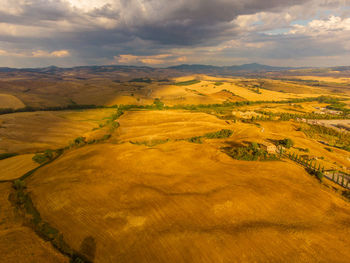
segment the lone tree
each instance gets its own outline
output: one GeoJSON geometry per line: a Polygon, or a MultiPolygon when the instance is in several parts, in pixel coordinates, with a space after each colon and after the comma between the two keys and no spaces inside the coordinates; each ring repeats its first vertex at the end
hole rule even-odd
{"type": "Polygon", "coordinates": [[[285,139],[279,141],[279,144],[285,147],[285,148],[289,148],[288,149],[292,147],[293,145],[294,147],[294,142],[290,139],[289,138],[285,138],[285,139]]]}
{"type": "Polygon", "coordinates": [[[49,149],[47,150],[46,150],[42,153],[36,153],[35,156],[33,156],[32,160],[40,164],[42,164],[53,159],[54,157],[54,151],[53,151],[49,149]]]}
{"type": "Polygon", "coordinates": [[[324,175],[322,172],[318,171],[316,173],[316,177],[322,182],[324,175]]]}
{"type": "Polygon", "coordinates": [[[158,110],[162,110],[164,107],[164,103],[158,98],[156,98],[153,103],[155,105],[158,110]]]}
{"type": "Polygon", "coordinates": [[[77,145],[81,145],[86,143],[85,139],[86,141],[86,138],[84,137],[78,137],[74,140],[74,144],[77,145]]]}

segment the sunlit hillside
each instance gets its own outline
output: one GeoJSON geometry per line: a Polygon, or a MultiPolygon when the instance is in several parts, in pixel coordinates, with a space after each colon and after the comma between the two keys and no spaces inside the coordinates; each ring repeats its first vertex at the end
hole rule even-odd
{"type": "Polygon", "coordinates": [[[213,76],[201,74],[190,74],[181,77],[133,78],[112,83],[108,78],[100,82],[75,79],[73,87],[65,84],[31,87],[24,92],[10,84],[1,90],[4,98],[12,98],[0,102],[0,176],[2,219],[0,234],[0,251],[5,253],[4,262],[345,262],[350,261],[350,153],[350,133],[349,98],[347,88],[339,89],[347,80],[343,78],[302,76],[272,79],[267,76],[263,78],[213,76]],[[311,85],[309,81],[317,80],[328,85],[311,85]]]}

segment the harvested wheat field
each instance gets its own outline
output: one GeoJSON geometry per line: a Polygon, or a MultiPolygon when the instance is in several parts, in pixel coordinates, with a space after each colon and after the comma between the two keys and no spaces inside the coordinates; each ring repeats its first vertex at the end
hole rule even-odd
{"type": "Polygon", "coordinates": [[[286,138],[290,138],[295,142],[295,147],[289,149],[290,152],[294,152],[300,154],[306,154],[312,156],[319,157],[318,161],[328,169],[339,169],[339,166],[350,167],[349,153],[344,150],[334,148],[332,152],[326,150],[324,145],[318,141],[307,137],[302,131],[298,131],[300,123],[291,121],[289,122],[260,122],[260,128],[252,124],[247,124],[241,123],[231,124],[231,128],[236,132],[227,140],[232,142],[239,143],[246,141],[263,143],[280,140],[286,138]],[[310,150],[306,153],[298,150],[298,148],[306,149],[310,150]]]}
{"type": "Polygon", "coordinates": [[[24,226],[21,217],[15,212],[14,208],[10,203],[8,199],[11,191],[11,183],[1,183],[0,187],[0,256],[1,254],[0,262],[13,263],[23,262],[24,263],[44,263],[48,262],[57,263],[67,263],[69,262],[68,258],[64,257],[57,251],[53,247],[50,243],[41,239],[31,228],[24,226]]]}
{"type": "Polygon", "coordinates": [[[116,110],[110,109],[99,109],[97,110],[91,110],[56,112],[48,112],[44,111],[6,114],[0,116],[0,152],[8,152],[25,153],[57,148],[66,146],[72,140],[89,132],[93,129],[98,127],[106,121],[103,119],[108,117],[116,110]]]}
{"type": "Polygon", "coordinates": [[[239,101],[243,100],[256,101],[263,101],[284,100],[292,98],[297,98],[314,97],[330,93],[326,90],[307,86],[286,83],[279,81],[271,81],[263,80],[264,84],[257,94],[256,89],[252,86],[257,83],[256,80],[248,79],[215,78],[202,75],[195,75],[191,76],[173,79],[177,83],[185,83],[180,85],[170,85],[154,87],[152,90],[153,91],[152,96],[159,98],[167,104],[169,105],[184,104],[206,104],[221,103],[227,100],[232,101],[239,101]],[[185,84],[187,80],[188,84],[185,84]]]}
{"type": "Polygon", "coordinates": [[[24,103],[21,100],[14,96],[9,94],[0,94],[0,108],[9,108],[16,109],[25,107],[24,103]]]}
{"type": "Polygon", "coordinates": [[[199,113],[182,111],[131,111],[126,113],[118,120],[121,126],[117,132],[118,140],[125,141],[143,141],[160,140],[173,139],[171,140],[185,139],[196,136],[199,136],[209,132],[213,132],[230,127],[225,121],[218,119],[214,116],[203,113],[199,113]]]}
{"type": "Polygon", "coordinates": [[[350,204],[308,174],[304,169],[289,161],[252,162],[234,160],[220,150],[220,146],[249,141],[265,142],[271,139],[283,139],[281,133],[294,139],[298,146],[309,146],[313,154],[322,150],[320,146],[311,147],[312,143],[302,132],[296,130],[296,124],[292,122],[279,123],[263,122],[264,132],[253,124],[229,123],[207,114],[178,111],[132,111],[124,114],[119,120],[120,126],[109,143],[88,146],[67,152],[57,160],[34,173],[26,182],[34,203],[44,219],[61,232],[69,246],[94,262],[189,262],[257,262],[298,262],[323,261],[342,262],[344,258],[350,259],[350,231],[348,224],[350,217],[350,204]],[[233,135],[227,139],[206,140],[201,144],[187,142],[182,139],[224,129],[233,129],[233,135]],[[83,249],[85,243],[89,243],[90,250],[83,249]],[[152,140],[158,142],[148,146],[152,140]]]}
{"type": "Polygon", "coordinates": [[[2,160],[0,160],[0,180],[9,180],[16,179],[20,177],[38,166],[38,163],[37,163],[32,160],[33,154],[23,154],[25,155],[20,155],[9,158],[2,160]]]}
{"type": "Polygon", "coordinates": [[[93,240],[93,252],[84,254],[95,262],[189,262],[230,262],[234,261],[265,262],[306,262],[315,261],[342,262],[350,257],[350,233],[348,225],[350,218],[350,205],[320,184],[301,168],[286,162],[256,163],[248,165],[243,161],[235,161],[213,147],[185,142],[173,142],[151,148],[128,144],[90,146],[70,152],[55,162],[41,169],[27,181],[32,197],[43,218],[61,231],[69,245],[78,251],[85,239],[93,240]]]}

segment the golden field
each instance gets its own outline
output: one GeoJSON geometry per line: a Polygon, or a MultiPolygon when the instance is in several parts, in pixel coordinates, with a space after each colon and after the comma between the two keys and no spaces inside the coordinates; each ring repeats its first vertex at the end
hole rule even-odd
{"type": "Polygon", "coordinates": [[[7,94],[0,94],[0,108],[11,108],[16,109],[21,108],[25,106],[22,101],[17,98],[17,97],[7,94]]]}
{"type": "Polygon", "coordinates": [[[63,256],[53,248],[53,246],[47,241],[42,240],[31,228],[24,226],[20,216],[16,212],[10,203],[8,197],[11,191],[11,183],[1,183],[0,186],[0,223],[0,253],[1,257],[0,262],[6,262],[13,263],[17,262],[30,263],[34,262],[41,263],[51,262],[54,263],[68,263],[69,261],[67,257],[63,256]]]}
{"type": "Polygon", "coordinates": [[[42,112],[29,112],[0,115],[0,152],[7,152],[24,153],[40,151],[48,149],[54,149],[66,146],[72,140],[79,136],[90,133],[92,129],[99,127],[99,124],[104,124],[104,118],[111,116],[113,109],[98,109],[96,110],[72,111],[42,112]]]}
{"type": "Polygon", "coordinates": [[[216,125],[213,117],[200,114],[191,116],[184,112],[131,112],[120,118],[121,126],[110,140],[120,137],[120,142],[89,146],[71,151],[53,163],[42,168],[27,180],[30,193],[43,218],[61,231],[68,244],[78,251],[86,239],[93,240],[94,253],[85,255],[95,262],[186,262],[190,258],[192,262],[244,262],[293,262],[328,261],[341,262],[349,257],[350,240],[348,224],[350,217],[350,205],[331,190],[320,184],[300,167],[290,162],[257,162],[235,161],[220,151],[219,146],[223,144],[237,143],[248,140],[262,140],[283,138],[281,134],[294,138],[297,146],[309,146],[313,154],[324,153],[322,147],[309,140],[299,132],[295,131],[293,123],[275,125],[271,123],[263,123],[264,132],[250,124],[229,124],[220,120],[216,125]],[[234,135],[228,139],[207,140],[201,145],[178,140],[195,134],[200,135],[206,132],[200,126],[203,122],[216,126],[206,130],[225,128],[233,129],[234,135]],[[151,147],[129,144],[128,140],[152,140],[156,132],[162,138],[170,138],[168,142],[151,147]],[[172,122],[176,131],[174,137],[167,136],[172,122]],[[191,131],[186,130],[186,122],[191,123],[191,131]],[[123,123],[131,125],[123,128],[123,123]]]}
{"type": "Polygon", "coordinates": [[[152,94],[163,101],[168,105],[185,104],[206,104],[221,103],[225,101],[238,101],[242,100],[255,101],[261,101],[284,100],[292,98],[296,98],[315,97],[330,94],[327,90],[299,85],[295,85],[286,92],[281,92],[279,91],[286,87],[286,83],[276,80],[274,85],[280,88],[277,90],[271,90],[264,88],[260,88],[260,94],[254,92],[251,86],[257,83],[255,80],[247,79],[214,78],[214,77],[201,76],[194,75],[175,79],[175,82],[181,82],[196,79],[200,80],[200,83],[186,86],[167,86],[155,88],[152,94]],[[214,84],[218,82],[222,84],[218,86],[214,84]],[[226,94],[219,94],[226,90],[226,94]],[[296,92],[298,88],[300,91],[296,92]]]}
{"type": "Polygon", "coordinates": [[[137,141],[141,141],[164,140],[168,139],[173,140],[184,139],[204,134],[210,132],[214,132],[226,128],[231,128],[225,121],[217,119],[216,117],[203,113],[198,112],[174,111],[146,111],[142,112],[138,111],[132,111],[126,113],[118,120],[121,125],[117,132],[117,136],[113,138],[122,142],[137,141]]]}
{"type": "Polygon", "coordinates": [[[276,79],[262,78],[258,79],[238,77],[234,78],[226,77],[215,77],[198,74],[182,77],[165,79],[165,81],[156,78],[152,79],[151,83],[114,80],[110,78],[74,79],[69,78],[65,81],[49,80],[27,80],[4,78],[0,83],[0,108],[20,108],[25,106],[40,107],[65,106],[76,103],[81,105],[88,104],[112,106],[118,104],[139,104],[143,105],[150,104],[156,98],[162,99],[167,105],[186,104],[204,104],[221,103],[227,100],[231,101],[248,100],[254,101],[265,100],[281,100],[291,98],[299,98],[333,94],[340,95],[350,95],[345,78],[337,79],[329,77],[323,79],[317,76],[301,77],[292,77],[276,79]],[[202,82],[193,85],[177,86],[176,83],[190,80],[197,79],[202,82]],[[252,90],[259,85],[261,94],[257,94],[252,90]],[[309,84],[309,80],[316,81],[309,84]],[[230,91],[223,94],[223,90],[230,91]],[[214,85],[218,82],[223,85],[214,85]],[[313,85],[317,82],[321,85],[313,85]]]}
{"type": "Polygon", "coordinates": [[[38,166],[38,163],[34,162],[32,159],[34,155],[32,154],[24,154],[1,160],[0,161],[0,169],[1,173],[0,176],[0,180],[9,180],[16,179],[20,177],[38,166]]]}
{"type": "Polygon", "coordinates": [[[287,121],[271,120],[245,122],[241,119],[225,118],[257,111],[265,111],[273,113],[310,114],[330,104],[316,101],[292,103],[271,103],[295,98],[305,98],[329,95],[347,98],[344,93],[333,93],[325,86],[307,86],[304,82],[263,78],[228,78],[199,75],[190,75],[183,77],[149,83],[127,82],[95,79],[89,83],[75,81],[49,85],[46,93],[39,88],[45,86],[44,81],[33,91],[26,91],[24,86],[17,85],[14,93],[26,105],[66,105],[71,100],[77,104],[120,105],[151,105],[156,97],[167,106],[193,104],[208,104],[243,101],[266,101],[265,103],[237,106],[179,109],[134,108],[122,110],[123,114],[116,119],[111,117],[118,112],[117,108],[25,112],[0,115],[0,154],[15,153],[20,154],[0,161],[0,181],[13,181],[0,183],[0,255],[5,255],[0,262],[69,262],[73,257],[65,256],[28,223],[32,216],[23,212],[12,198],[18,191],[15,180],[40,165],[31,159],[36,154],[48,149],[64,148],[61,156],[48,162],[23,180],[25,193],[29,195],[43,222],[58,230],[68,247],[88,262],[323,262],[350,262],[350,202],[341,194],[346,189],[326,179],[321,182],[311,175],[300,165],[286,158],[273,161],[246,161],[233,159],[223,151],[225,147],[243,146],[253,142],[267,145],[289,137],[296,144],[288,151],[311,156],[326,169],[344,170],[350,166],[349,151],[334,147],[330,150],[319,138],[309,138],[301,128],[304,124],[294,120],[287,121]],[[234,132],[230,137],[210,139],[207,135],[224,129],[234,132]],[[74,138],[85,137],[84,144],[74,144],[74,138]],[[182,86],[179,82],[197,80],[192,84],[182,86]],[[202,136],[200,141],[190,140],[202,136]],[[60,87],[59,95],[54,95],[60,87]]]}

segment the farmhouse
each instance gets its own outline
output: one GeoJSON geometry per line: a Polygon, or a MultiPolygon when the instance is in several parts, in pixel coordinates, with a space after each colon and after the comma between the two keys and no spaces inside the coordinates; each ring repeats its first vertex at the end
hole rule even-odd
{"type": "Polygon", "coordinates": [[[276,153],[277,149],[277,148],[274,144],[268,143],[262,143],[264,144],[260,144],[260,148],[263,150],[267,151],[269,153],[276,153]]]}

